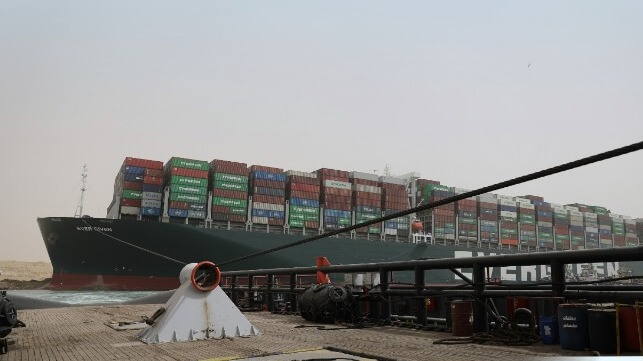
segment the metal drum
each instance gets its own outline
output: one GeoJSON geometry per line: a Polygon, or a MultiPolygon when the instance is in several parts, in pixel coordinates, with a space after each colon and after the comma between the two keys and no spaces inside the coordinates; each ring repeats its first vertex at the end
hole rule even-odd
{"type": "Polygon", "coordinates": [[[615,354],[617,350],[616,317],[616,311],[613,309],[589,309],[587,314],[588,318],[589,332],[590,349],[594,351],[598,351],[601,355],[606,354],[615,354]]]}
{"type": "Polygon", "coordinates": [[[558,344],[559,340],[558,329],[558,323],[556,317],[540,316],[539,321],[540,336],[543,344],[547,344],[550,345],[554,344],[558,344]]]}
{"type": "Polygon", "coordinates": [[[584,304],[561,304],[559,307],[558,321],[559,325],[559,331],[561,348],[571,350],[583,350],[589,347],[589,335],[587,315],[588,305],[584,304]]]}
{"type": "Polygon", "coordinates": [[[637,314],[635,306],[625,305],[617,305],[618,328],[619,336],[619,353],[626,352],[634,352],[639,353],[641,349],[639,338],[639,332],[637,318],[637,314]]]}
{"type": "Polygon", "coordinates": [[[453,336],[471,336],[473,333],[473,301],[452,301],[451,305],[452,333],[453,336]]]}

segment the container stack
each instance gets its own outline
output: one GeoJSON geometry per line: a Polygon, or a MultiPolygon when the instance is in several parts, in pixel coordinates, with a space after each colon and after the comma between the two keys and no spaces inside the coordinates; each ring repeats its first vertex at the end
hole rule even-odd
{"type": "MultiPolygon", "coordinates": [[[[458,229],[458,237],[460,241],[477,242],[478,238],[477,202],[475,197],[462,200],[456,202],[456,206],[458,229]]],[[[459,188],[454,189],[455,194],[460,194],[468,192],[468,190],[459,188]]]]}
{"type": "Polygon", "coordinates": [[[637,234],[636,221],[632,219],[629,217],[625,217],[624,219],[624,223],[626,239],[626,246],[638,246],[639,244],[639,240],[637,234]]]}
{"type": "Polygon", "coordinates": [[[518,217],[516,202],[512,197],[501,195],[497,195],[498,203],[498,210],[500,214],[500,240],[502,245],[509,246],[518,246],[518,225],[517,221],[518,217]]]}
{"type": "Polygon", "coordinates": [[[283,226],[285,218],[285,204],[286,176],[283,171],[283,169],[258,165],[252,165],[250,168],[250,182],[249,191],[252,196],[252,208],[251,219],[253,224],[258,224],[276,226],[283,226]]]}
{"type": "MultiPolygon", "coordinates": [[[[382,198],[381,207],[385,215],[390,215],[409,208],[407,185],[405,180],[388,176],[379,176],[379,184],[382,190],[382,198]]],[[[408,236],[409,232],[410,223],[408,215],[384,222],[384,235],[408,236]]],[[[453,225],[455,225],[455,219],[453,219],[453,225]]],[[[452,233],[455,235],[455,228],[452,233]]],[[[454,235],[451,239],[455,239],[454,235]]]]}
{"type": "Polygon", "coordinates": [[[149,160],[130,157],[126,157],[115,180],[114,191],[114,199],[112,207],[116,207],[111,213],[119,218],[123,215],[130,216],[155,217],[160,216],[162,192],[163,174],[163,163],[159,161],[149,160]],[[114,204],[116,199],[120,199],[119,204],[114,204]]]}
{"type": "Polygon", "coordinates": [[[288,179],[286,187],[286,196],[289,202],[288,224],[292,228],[297,228],[318,229],[320,217],[320,197],[321,189],[316,173],[311,173],[290,170],[286,172],[288,179]]]}
{"type": "Polygon", "coordinates": [[[550,250],[554,248],[553,223],[553,214],[551,206],[547,203],[542,201],[535,205],[538,239],[538,245],[540,249],[550,250]]]}
{"type": "Polygon", "coordinates": [[[493,194],[489,194],[477,196],[478,203],[477,203],[480,220],[480,241],[484,244],[498,244],[499,236],[498,224],[499,218],[499,213],[497,205],[498,201],[493,194]]]}
{"type": "MultiPolygon", "coordinates": [[[[382,213],[382,188],[378,186],[378,176],[374,174],[363,173],[359,172],[350,172],[349,177],[352,184],[352,195],[353,209],[355,213],[355,224],[369,221],[381,217],[382,213]]],[[[357,229],[358,233],[381,234],[381,223],[357,229]]]]}
{"type": "Polygon", "coordinates": [[[570,242],[572,251],[573,250],[585,249],[585,236],[583,226],[583,213],[579,211],[578,207],[570,206],[564,206],[567,211],[568,211],[569,215],[570,242]]]}
{"type": "Polygon", "coordinates": [[[603,207],[593,206],[592,209],[597,216],[599,232],[599,238],[600,248],[608,248],[613,246],[612,231],[612,220],[606,208],[603,207]]]}
{"type": "Polygon", "coordinates": [[[321,204],[324,208],[323,212],[324,218],[324,228],[328,230],[334,230],[343,228],[352,225],[352,218],[351,214],[352,204],[352,187],[349,181],[349,172],[326,168],[322,168],[316,171],[321,189],[321,204]]]}
{"type": "Polygon", "coordinates": [[[643,218],[637,218],[636,220],[635,218],[637,232],[639,243],[643,238],[643,218]]]}
{"type": "Polygon", "coordinates": [[[165,164],[165,181],[170,191],[169,196],[168,215],[172,218],[205,219],[207,214],[208,175],[210,166],[208,162],[177,157],[173,157],[165,164]]]}
{"type": "MultiPolygon", "coordinates": [[[[599,248],[599,235],[598,216],[596,213],[588,212],[583,212],[584,223],[585,229],[585,247],[588,249],[594,249],[599,248]]],[[[579,207],[579,209],[589,209],[584,207],[579,207]]]]}
{"type": "Polygon", "coordinates": [[[555,250],[569,250],[571,246],[570,239],[569,223],[569,219],[568,212],[563,205],[552,204],[553,218],[553,225],[555,237],[554,236],[555,246],[555,250]]]}
{"type": "Polygon", "coordinates": [[[423,204],[428,201],[428,194],[433,187],[440,185],[439,181],[430,180],[426,179],[416,179],[416,190],[417,188],[416,198],[417,206],[421,203],[423,204]]]}
{"type": "Polygon", "coordinates": [[[519,198],[515,200],[517,201],[519,237],[521,246],[535,249],[537,246],[536,233],[536,229],[535,206],[527,199],[519,198]]]}
{"type": "Polygon", "coordinates": [[[239,223],[245,223],[247,219],[248,185],[248,168],[246,163],[235,162],[215,159],[210,164],[211,168],[210,179],[212,190],[211,216],[213,221],[239,223]]]}
{"type": "Polygon", "coordinates": [[[625,234],[625,225],[623,216],[610,213],[609,215],[612,221],[612,229],[611,229],[613,237],[613,247],[623,247],[626,245],[625,234]]]}

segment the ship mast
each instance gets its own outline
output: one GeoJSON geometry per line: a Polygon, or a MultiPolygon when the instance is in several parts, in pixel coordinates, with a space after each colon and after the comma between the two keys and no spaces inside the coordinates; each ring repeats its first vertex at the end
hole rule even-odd
{"type": "Polygon", "coordinates": [[[86,186],[87,174],[87,166],[85,163],[83,166],[83,171],[81,175],[81,183],[82,181],[81,189],[81,193],[74,217],[79,218],[83,216],[83,211],[84,199],[85,191],[87,190],[86,186]]]}

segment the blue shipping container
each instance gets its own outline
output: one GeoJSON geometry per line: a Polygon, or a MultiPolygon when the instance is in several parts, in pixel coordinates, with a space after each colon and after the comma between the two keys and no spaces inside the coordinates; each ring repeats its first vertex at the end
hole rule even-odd
{"type": "Polygon", "coordinates": [[[252,177],[255,179],[259,179],[272,180],[281,182],[285,182],[286,180],[286,175],[282,173],[274,173],[263,171],[256,171],[252,173],[252,177]]]}
{"type": "Polygon", "coordinates": [[[319,207],[319,200],[311,199],[295,198],[291,198],[290,200],[290,204],[293,205],[298,206],[315,207],[319,207]]]}
{"type": "Polygon", "coordinates": [[[188,214],[188,210],[183,209],[169,208],[168,211],[168,213],[170,217],[174,217],[187,218],[188,214]]]}
{"type": "Polygon", "coordinates": [[[132,166],[126,166],[122,169],[125,174],[144,175],[145,171],[145,168],[138,167],[132,166]]]}
{"type": "Polygon", "coordinates": [[[142,175],[130,174],[124,174],[124,180],[127,181],[137,182],[141,182],[143,181],[143,177],[142,175]]]}
{"type": "Polygon", "coordinates": [[[161,210],[160,208],[148,207],[141,207],[141,213],[142,215],[151,216],[160,216],[161,210]]]}
{"type": "Polygon", "coordinates": [[[162,193],[162,185],[150,184],[143,184],[143,192],[147,192],[162,193]]]}

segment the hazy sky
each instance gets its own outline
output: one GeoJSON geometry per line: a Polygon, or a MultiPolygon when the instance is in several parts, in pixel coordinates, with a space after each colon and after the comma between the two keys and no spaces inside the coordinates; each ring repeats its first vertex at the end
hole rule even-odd
{"type": "MultiPolygon", "coordinates": [[[[368,172],[388,166],[398,175],[413,170],[447,185],[474,188],[643,139],[643,1],[436,2],[422,1],[41,1],[1,1],[0,6],[0,239],[0,259],[49,260],[35,218],[73,215],[78,200],[82,165],[87,162],[89,171],[86,214],[104,217],[112,196],[114,178],[125,155],[166,161],[173,155],[205,160],[218,158],[306,171],[327,167],[368,172]]],[[[555,203],[584,202],[608,207],[614,212],[643,218],[642,176],[643,152],[499,192],[507,195],[538,194],[555,203]]]]}

